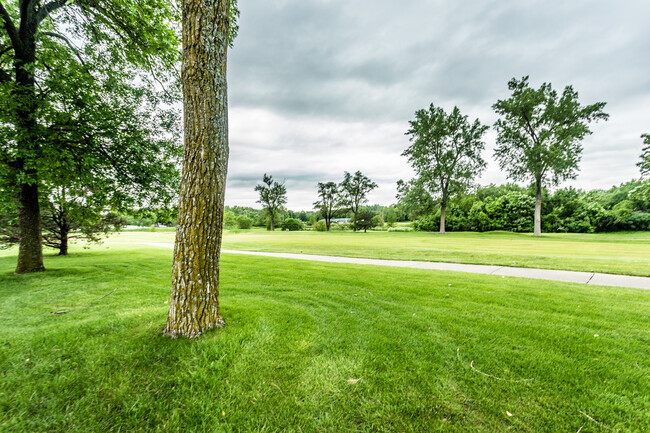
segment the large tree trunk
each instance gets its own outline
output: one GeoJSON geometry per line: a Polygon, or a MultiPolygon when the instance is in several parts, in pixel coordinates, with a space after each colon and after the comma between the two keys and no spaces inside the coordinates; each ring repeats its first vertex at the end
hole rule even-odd
{"type": "Polygon", "coordinates": [[[534,216],[534,236],[541,236],[541,216],[542,194],[542,185],[541,180],[536,180],[536,200],[534,216]]]}
{"type": "Polygon", "coordinates": [[[445,234],[446,232],[446,207],[447,203],[444,199],[441,204],[441,208],[440,227],[440,234],[445,234]]]}
{"type": "Polygon", "coordinates": [[[18,259],[17,265],[15,273],[19,274],[42,271],[45,270],[43,263],[41,230],[40,225],[40,209],[38,197],[38,184],[22,184],[18,195],[19,211],[19,227],[20,237],[18,259]]]}
{"type": "Polygon", "coordinates": [[[228,128],[226,75],[230,0],[184,0],[182,4],[183,20],[183,62],[182,73],[185,133],[183,170],[179,203],[179,213],[173,264],[170,308],[164,333],[174,338],[180,336],[195,337],[212,328],[224,326],[224,322],[220,315],[218,299],[219,265],[228,156],[228,128]]]}
{"type": "Polygon", "coordinates": [[[15,271],[17,274],[44,271],[42,248],[42,237],[40,223],[40,212],[38,186],[38,174],[35,169],[26,168],[27,163],[22,155],[32,156],[38,152],[37,123],[35,116],[36,108],[35,81],[33,67],[36,56],[35,34],[37,27],[36,19],[34,13],[27,13],[20,25],[20,32],[21,46],[16,51],[16,60],[14,66],[16,77],[16,93],[20,102],[15,108],[17,139],[17,143],[21,153],[17,166],[19,173],[28,179],[19,185],[18,197],[20,241],[17,267],[15,271]]]}

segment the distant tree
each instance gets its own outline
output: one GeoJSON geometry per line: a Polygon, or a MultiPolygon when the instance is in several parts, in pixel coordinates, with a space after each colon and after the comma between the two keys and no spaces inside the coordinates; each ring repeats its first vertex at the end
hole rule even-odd
{"type": "Polygon", "coordinates": [[[367,201],[366,194],[377,187],[377,184],[372,181],[366,176],[359,171],[355,172],[353,177],[347,170],[344,174],[344,179],[339,185],[339,203],[345,208],[352,212],[353,216],[353,230],[357,231],[357,226],[354,222],[356,220],[359,210],[359,206],[367,201]]]}
{"type": "Polygon", "coordinates": [[[237,224],[237,218],[233,212],[229,210],[228,211],[224,211],[223,226],[226,227],[231,228],[236,226],[237,224]]]}
{"type": "Polygon", "coordinates": [[[385,220],[388,226],[389,227],[393,227],[397,221],[397,213],[393,207],[389,207],[386,212],[386,215],[385,220]]]}
{"type": "Polygon", "coordinates": [[[298,231],[303,230],[304,227],[302,223],[299,219],[293,218],[286,218],[282,223],[282,229],[285,230],[294,231],[298,231]]]}
{"type": "Polygon", "coordinates": [[[448,114],[441,108],[431,104],[428,110],[418,110],[415,114],[415,120],[409,122],[410,128],[405,135],[410,135],[411,145],[401,154],[408,157],[419,179],[418,183],[430,194],[440,198],[440,233],[445,233],[446,208],[450,197],[458,193],[465,192],[471,183],[482,171],[486,165],[480,154],[485,148],[482,138],[488,128],[477,119],[472,123],[468,122],[468,117],[461,114],[457,106],[448,114]]]}
{"type": "Polygon", "coordinates": [[[329,231],[337,203],[338,191],[338,185],[334,182],[330,182],[324,183],[318,182],[318,194],[320,198],[319,200],[313,203],[314,208],[318,209],[325,220],[326,230],[329,231]]]}
{"type": "Polygon", "coordinates": [[[377,222],[374,218],[376,215],[371,210],[366,208],[363,208],[358,210],[353,223],[353,228],[356,230],[354,231],[363,229],[365,234],[367,229],[375,227],[377,222]]]}
{"type": "Polygon", "coordinates": [[[274,231],[275,222],[278,215],[287,200],[286,194],[287,194],[286,186],[282,183],[274,182],[272,176],[265,174],[263,176],[263,184],[259,184],[255,187],[255,191],[259,192],[260,196],[259,200],[256,201],[262,204],[264,209],[266,212],[270,222],[270,231],[274,231]]]}
{"type": "Polygon", "coordinates": [[[245,215],[240,215],[236,220],[238,228],[241,229],[250,229],[252,224],[252,222],[250,218],[249,218],[245,215]]]}
{"type": "Polygon", "coordinates": [[[644,146],[641,153],[640,160],[637,165],[640,169],[642,177],[650,176],[650,134],[644,134],[640,137],[644,139],[644,146]]]}
{"type": "Polygon", "coordinates": [[[383,218],[381,214],[375,214],[372,219],[373,222],[373,226],[371,227],[380,227],[380,228],[384,226],[384,222],[383,218]]]}
{"type": "Polygon", "coordinates": [[[113,231],[120,231],[126,221],[113,212],[105,212],[101,203],[94,202],[87,191],[70,191],[63,186],[50,192],[50,196],[43,207],[42,217],[43,241],[45,245],[59,250],[59,255],[68,255],[69,240],[84,240],[88,242],[100,242],[101,238],[113,231]]]}
{"type": "Polygon", "coordinates": [[[535,183],[536,191],[536,200],[534,216],[534,234],[541,237],[541,223],[542,189],[545,182],[555,185],[564,180],[576,177],[582,150],[581,140],[592,132],[587,125],[593,121],[607,120],[608,115],[602,111],[606,103],[600,102],[586,106],[581,106],[578,101],[578,93],[570,86],[566,86],[561,96],[553,89],[550,83],[543,83],[539,89],[530,88],[527,75],[520,80],[513,79],[507,84],[512,93],[510,98],[498,101],[492,107],[501,117],[495,124],[498,135],[494,154],[502,170],[506,170],[512,180],[529,180],[535,183]]]}

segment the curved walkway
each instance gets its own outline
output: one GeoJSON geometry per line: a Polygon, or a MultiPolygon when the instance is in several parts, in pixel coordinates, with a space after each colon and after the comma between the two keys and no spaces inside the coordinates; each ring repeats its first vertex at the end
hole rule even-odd
{"type": "MultiPolygon", "coordinates": [[[[334,263],[342,263],[397,267],[436,270],[474,273],[549,280],[596,285],[635,288],[650,290],[650,277],[645,277],[561,270],[556,270],[488,265],[463,264],[439,262],[413,261],[373,259],[303,254],[264,252],[245,251],[222,249],[221,253],[232,254],[238,254],[304,260],[334,263]]],[[[171,243],[124,242],[152,246],[170,248],[175,246],[171,243]]]]}

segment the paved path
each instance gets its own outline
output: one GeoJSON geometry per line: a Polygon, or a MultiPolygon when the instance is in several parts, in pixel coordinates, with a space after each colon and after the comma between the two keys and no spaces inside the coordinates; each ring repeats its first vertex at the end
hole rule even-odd
{"type": "MultiPolygon", "coordinates": [[[[650,277],[644,277],[608,274],[585,272],[528,268],[491,265],[481,265],[434,262],[374,259],[287,253],[259,252],[232,250],[222,249],[222,253],[260,256],[314,261],[334,263],[343,263],[424,269],[464,272],[549,280],[597,285],[636,288],[650,290],[650,277]]],[[[173,243],[143,243],[137,244],[160,247],[173,248],[173,243]]]]}

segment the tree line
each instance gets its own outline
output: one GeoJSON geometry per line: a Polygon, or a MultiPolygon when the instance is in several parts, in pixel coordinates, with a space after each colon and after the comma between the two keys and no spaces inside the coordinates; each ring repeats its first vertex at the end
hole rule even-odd
{"type": "MultiPolygon", "coordinates": [[[[493,154],[500,167],[511,180],[532,182],[535,187],[534,220],[533,233],[539,237],[542,231],[541,214],[543,197],[542,192],[545,185],[554,186],[565,180],[576,178],[583,148],[580,141],[590,133],[589,124],[599,120],[607,120],[608,116],[604,111],[605,102],[582,106],[578,100],[578,93],[570,86],[566,86],[560,95],[549,83],[544,83],[537,89],[531,87],[528,75],[520,80],[513,78],[507,85],[512,94],[509,98],[497,101],[492,108],[500,117],[494,125],[497,135],[497,145],[493,154]]],[[[406,134],[410,136],[411,144],[404,152],[416,173],[416,177],[408,182],[399,181],[400,195],[420,199],[423,203],[434,198],[438,200],[440,213],[439,232],[444,233],[446,229],[446,215],[447,205],[451,197],[466,191],[487,165],[481,155],[486,145],[482,137],[489,128],[478,120],[471,122],[455,106],[448,115],[442,108],[431,105],[428,110],[418,110],[406,134]]]]}

